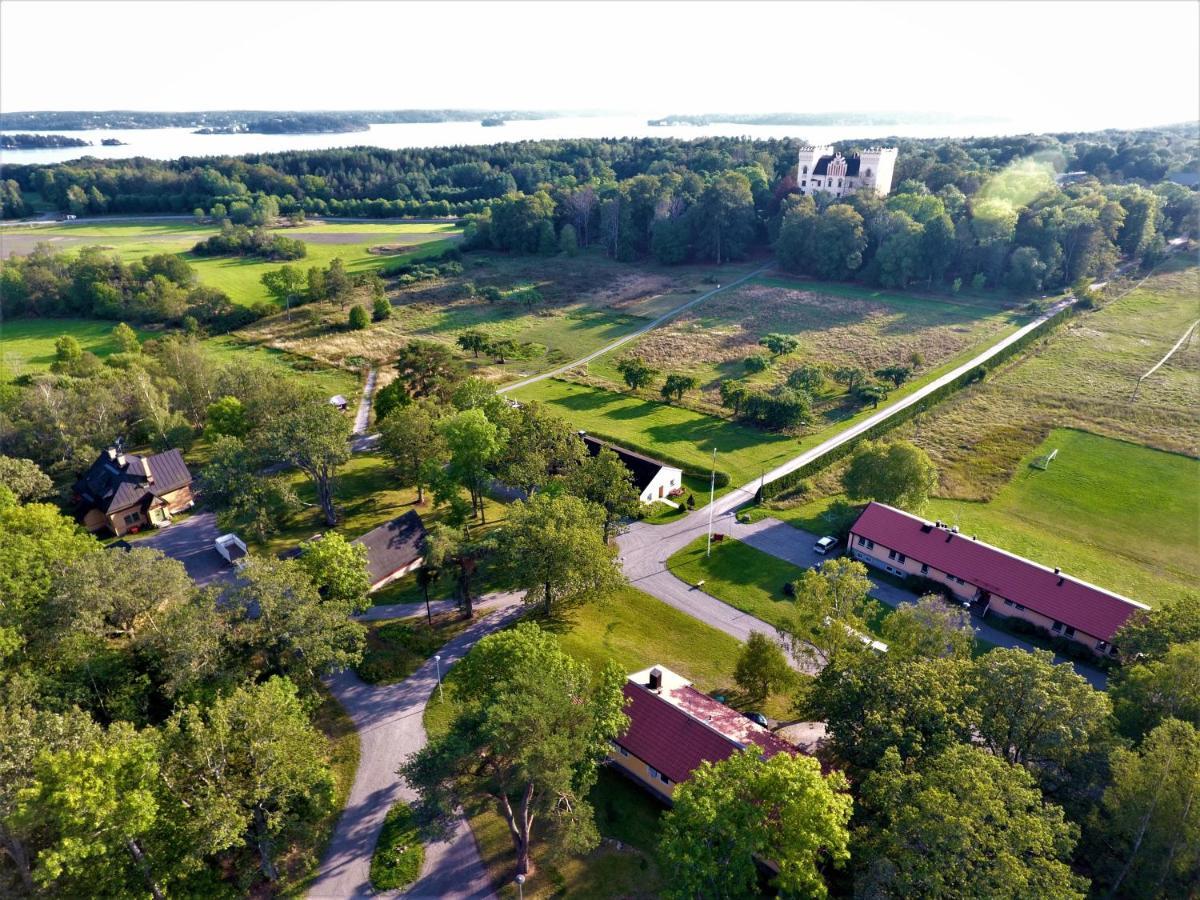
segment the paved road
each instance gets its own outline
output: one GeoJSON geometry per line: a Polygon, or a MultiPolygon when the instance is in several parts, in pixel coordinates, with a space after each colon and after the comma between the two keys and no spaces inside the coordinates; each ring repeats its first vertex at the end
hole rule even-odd
{"type": "Polygon", "coordinates": [[[719,293],[737,286],[769,270],[772,266],[766,265],[728,283],[717,287],[671,310],[639,329],[626,335],[583,357],[551,371],[529,377],[497,389],[497,393],[502,394],[556,376],[593,360],[656,328],[667,321],[719,293]]]}
{"type": "Polygon", "coordinates": [[[214,542],[219,533],[213,512],[203,512],[193,514],[147,536],[130,542],[136,547],[156,549],[168,556],[182,562],[190,577],[201,587],[224,581],[231,581],[234,571],[214,549],[214,542]]]}
{"type": "MultiPolygon", "coordinates": [[[[397,777],[396,771],[404,760],[427,743],[422,721],[424,709],[437,689],[436,663],[431,659],[406,680],[394,685],[371,686],[363,682],[351,671],[342,672],[327,681],[333,693],[354,721],[360,737],[360,762],[348,801],[321,864],[319,876],[307,895],[315,900],[345,900],[378,896],[369,883],[370,861],[386,812],[397,800],[414,801],[415,793],[397,777]]],[[[493,894],[466,819],[459,817],[447,839],[426,845],[422,878],[403,896],[428,900],[435,898],[491,898],[493,894]]],[[[441,649],[443,673],[481,638],[511,621],[523,610],[517,594],[501,598],[489,598],[495,608],[441,649]]]]}
{"type": "Polygon", "coordinates": [[[371,367],[366,376],[361,399],[356,414],[351,439],[351,446],[352,452],[364,452],[372,450],[378,444],[379,434],[366,434],[369,423],[370,413],[377,378],[377,371],[375,367],[371,367]]]}

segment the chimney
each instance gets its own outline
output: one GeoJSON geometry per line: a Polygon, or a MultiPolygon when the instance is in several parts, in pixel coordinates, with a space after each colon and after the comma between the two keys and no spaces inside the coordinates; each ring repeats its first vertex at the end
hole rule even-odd
{"type": "Polygon", "coordinates": [[[649,676],[648,687],[652,690],[656,692],[660,691],[662,686],[662,671],[657,666],[650,671],[649,676]]]}
{"type": "Polygon", "coordinates": [[[1060,575],[1061,571],[1060,567],[1055,567],[1054,570],[1054,574],[1056,575],[1060,575]]]}
{"type": "Polygon", "coordinates": [[[118,453],[117,447],[115,445],[107,448],[106,453],[109,459],[114,461],[117,459],[118,453]]]}
{"type": "Polygon", "coordinates": [[[125,468],[127,462],[125,453],[121,450],[116,452],[115,459],[117,466],[123,469],[125,468]]]}

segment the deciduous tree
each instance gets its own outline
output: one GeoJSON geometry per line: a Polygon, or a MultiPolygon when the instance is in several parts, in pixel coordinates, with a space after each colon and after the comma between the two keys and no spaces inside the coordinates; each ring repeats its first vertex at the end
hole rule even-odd
{"type": "Polygon", "coordinates": [[[439,420],[436,426],[449,452],[449,462],[445,470],[448,479],[470,492],[472,511],[484,522],[484,495],[492,475],[492,469],[502,452],[508,433],[488,419],[481,409],[468,409],[439,420]]]}
{"type": "Polygon", "coordinates": [[[390,458],[400,483],[417,487],[417,505],[424,504],[426,486],[434,481],[448,457],[449,452],[437,424],[437,408],[430,402],[418,402],[389,412],[379,423],[381,450],[390,458]]]}
{"type": "Polygon", "coordinates": [[[856,500],[872,500],[913,510],[921,510],[937,483],[938,473],[925,451],[906,441],[896,441],[888,443],[865,442],[858,447],[842,477],[842,484],[848,496],[856,500]]]}
{"type": "Polygon", "coordinates": [[[772,693],[786,688],[793,680],[793,674],[783,650],[777,642],[761,632],[753,631],[739,652],[734,672],[734,680],[752,701],[760,702],[772,693]]]}
{"type": "Polygon", "coordinates": [[[371,583],[367,568],[367,548],[361,544],[349,542],[340,534],[330,531],[320,539],[304,543],[297,561],[324,599],[357,612],[363,612],[367,607],[371,583]]]}
{"type": "Polygon", "coordinates": [[[964,609],[951,605],[940,595],[931,594],[920,597],[916,603],[902,603],[882,622],[882,636],[888,646],[889,659],[925,658],[929,659],[944,658],[967,659],[971,657],[975,643],[975,636],[969,613],[964,609]]]}
{"type": "Polygon", "coordinates": [[[627,357],[618,361],[616,367],[627,385],[632,390],[638,390],[648,385],[658,373],[640,358],[634,357],[627,357]]]}
{"type": "Polygon", "coordinates": [[[678,402],[682,400],[682,396],[687,392],[695,389],[698,384],[697,379],[692,376],[679,374],[668,374],[661,389],[662,396],[669,401],[673,398],[678,402]]]}
{"type": "Polygon", "coordinates": [[[615,522],[623,517],[636,515],[640,507],[639,493],[634,483],[632,473],[614,452],[606,448],[601,448],[600,452],[594,456],[584,454],[582,461],[568,472],[566,478],[566,488],[572,494],[603,509],[603,540],[607,542],[615,522]]]}
{"type": "Polygon", "coordinates": [[[327,524],[331,526],[338,522],[335,507],[336,479],[338,470],[350,457],[349,441],[352,429],[350,421],[331,405],[310,400],[285,413],[266,427],[261,438],[264,453],[270,460],[290,463],[302,471],[312,482],[327,524]]]}

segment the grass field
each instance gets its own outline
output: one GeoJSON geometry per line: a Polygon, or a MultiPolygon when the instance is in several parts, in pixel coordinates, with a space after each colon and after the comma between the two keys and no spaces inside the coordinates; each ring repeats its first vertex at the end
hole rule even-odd
{"type": "MultiPolygon", "coordinates": [[[[110,333],[117,322],[86,319],[63,318],[59,319],[11,319],[0,322],[0,370],[13,377],[28,373],[46,371],[55,360],[55,341],[64,334],[70,334],[78,340],[84,350],[103,357],[119,350],[110,333]]],[[[153,332],[139,331],[141,339],[153,336],[153,332]]]]}
{"type": "MultiPolygon", "coordinates": [[[[1137,380],[1165,354],[1200,315],[1200,267],[1182,255],[1164,264],[1138,288],[1095,311],[1077,316],[1066,327],[995,373],[985,382],[964,391],[901,431],[929,451],[941,469],[941,495],[960,499],[987,500],[1010,481],[1023,459],[1055,428],[1070,427],[1192,456],[1200,456],[1200,339],[1195,338],[1141,386],[1136,400],[1131,399],[1137,380]]],[[[1108,289],[1115,294],[1128,289],[1114,284],[1108,289]]]]}
{"type": "MultiPolygon", "coordinates": [[[[585,606],[543,626],[555,630],[565,651],[596,666],[611,658],[626,672],[636,671],[658,662],[689,678],[702,690],[737,695],[731,678],[740,644],[735,640],[629,586],[605,603],[585,606]]],[[[588,855],[554,863],[543,858],[536,845],[533,852],[539,869],[523,888],[528,900],[563,896],[589,898],[652,898],[661,894],[662,884],[653,856],[661,807],[619,775],[603,772],[590,797],[602,835],[617,838],[629,846],[622,852],[606,846],[588,855]]],[[[465,797],[464,807],[485,864],[501,897],[517,897],[511,881],[514,854],[506,826],[491,802],[477,795],[465,797]]],[[[432,700],[425,710],[425,727],[432,737],[445,733],[455,711],[452,699],[442,703],[432,700]]],[[[762,708],[776,716],[788,707],[787,698],[774,697],[762,708]]]]}
{"type": "MultiPolygon", "coordinates": [[[[760,384],[776,383],[800,363],[830,366],[857,366],[870,371],[892,364],[908,365],[914,352],[924,357],[926,368],[935,367],[973,347],[984,345],[1022,322],[1025,317],[1013,311],[1012,304],[996,300],[931,297],[780,277],[760,276],[735,289],[717,295],[640,339],[621,352],[641,357],[663,372],[683,372],[697,377],[708,400],[716,402],[719,381],[744,376],[743,361],[748,355],[765,352],[757,343],[763,335],[774,332],[791,335],[800,342],[797,350],[776,359],[770,369],[749,379],[760,384]]],[[[620,385],[615,356],[602,358],[589,365],[589,375],[620,385]]],[[[844,389],[834,384],[817,401],[839,402],[844,389]]]]}
{"type": "MultiPolygon", "coordinates": [[[[1152,606],[1194,589],[1200,570],[1200,464],[1198,460],[1076,430],[1056,429],[1022,460],[1014,477],[988,503],[934,498],[921,513],[954,524],[985,541],[1152,606]],[[1059,454],[1044,472],[1030,466],[1031,461],[1055,448],[1059,454]]],[[[828,497],[784,508],[763,507],[763,512],[810,531],[823,531],[823,512],[836,497],[828,497]]]]}

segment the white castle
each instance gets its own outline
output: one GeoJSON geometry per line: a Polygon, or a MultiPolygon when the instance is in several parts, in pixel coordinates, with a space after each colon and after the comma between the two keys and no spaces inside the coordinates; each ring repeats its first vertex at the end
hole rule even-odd
{"type": "Polygon", "coordinates": [[[871,188],[882,197],[890,192],[894,168],[898,153],[896,148],[870,148],[857,155],[847,157],[835,152],[833,146],[802,146],[799,151],[797,181],[800,194],[825,193],[840,197],[864,188],[871,188]]]}

